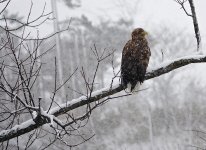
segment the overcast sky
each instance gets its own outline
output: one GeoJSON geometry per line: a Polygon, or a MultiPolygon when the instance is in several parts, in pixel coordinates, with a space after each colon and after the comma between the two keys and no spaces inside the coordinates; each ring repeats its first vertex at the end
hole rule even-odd
{"type": "MultiPolygon", "coordinates": [[[[153,29],[157,28],[161,25],[165,25],[170,27],[175,30],[177,28],[189,31],[187,32],[193,33],[194,31],[192,22],[191,18],[187,16],[177,3],[173,0],[142,0],[138,3],[139,0],[93,0],[82,0],[82,7],[74,10],[69,10],[62,2],[58,1],[58,7],[59,21],[67,19],[71,17],[85,15],[90,19],[91,19],[94,24],[98,24],[100,20],[104,19],[105,20],[117,20],[121,17],[134,20],[134,27],[141,27],[145,28],[149,32],[153,29]]],[[[195,4],[199,23],[203,44],[203,48],[205,49],[206,29],[206,21],[205,17],[206,11],[206,0],[194,0],[195,4]]],[[[18,12],[20,16],[24,16],[28,14],[31,2],[30,0],[13,0],[9,7],[9,11],[14,13],[18,12]]],[[[41,12],[45,2],[47,3],[46,9],[47,13],[51,11],[51,7],[50,0],[33,0],[34,5],[33,6],[33,10],[32,17],[38,16],[41,12]]],[[[40,28],[39,27],[41,37],[51,33],[53,28],[52,22],[45,24],[40,28]]]]}

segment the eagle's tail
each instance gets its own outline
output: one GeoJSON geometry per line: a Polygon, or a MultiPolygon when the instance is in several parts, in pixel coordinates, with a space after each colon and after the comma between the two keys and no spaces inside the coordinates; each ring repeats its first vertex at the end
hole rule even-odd
{"type": "Polygon", "coordinates": [[[135,82],[137,83],[133,84],[129,82],[128,84],[127,82],[127,88],[124,90],[128,93],[134,93],[139,91],[140,87],[140,82],[135,82]]]}
{"type": "Polygon", "coordinates": [[[134,93],[138,91],[139,91],[140,87],[140,84],[143,82],[139,81],[133,81],[133,83],[130,79],[130,81],[122,75],[121,78],[121,83],[124,88],[126,93],[134,93]]]}

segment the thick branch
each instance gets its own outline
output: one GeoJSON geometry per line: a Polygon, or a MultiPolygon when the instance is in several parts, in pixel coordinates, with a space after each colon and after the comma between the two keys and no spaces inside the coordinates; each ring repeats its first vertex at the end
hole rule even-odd
{"type": "Polygon", "coordinates": [[[190,17],[192,17],[193,21],[194,29],[197,42],[197,51],[200,49],[201,45],[201,39],[199,27],[196,14],[195,8],[193,0],[188,0],[189,2],[190,7],[191,9],[191,13],[193,14],[189,14],[186,9],[184,5],[187,0],[173,0],[175,1],[182,6],[180,7],[183,8],[183,9],[187,16],[188,15],[190,17]]]}
{"type": "Polygon", "coordinates": [[[197,40],[197,52],[200,48],[201,43],[201,39],[199,27],[197,19],[196,11],[195,10],[195,6],[193,0],[188,0],[190,5],[191,13],[193,14],[189,14],[186,9],[184,5],[187,0],[173,0],[175,1],[179,4],[180,4],[186,14],[187,15],[191,17],[192,17],[194,27],[196,40],[197,40]]]}
{"type": "MultiPolygon", "coordinates": [[[[56,117],[67,112],[82,106],[99,100],[107,97],[117,93],[123,90],[123,87],[120,85],[114,85],[116,86],[106,88],[96,91],[92,93],[90,99],[85,96],[79,97],[78,99],[74,99],[68,102],[50,110],[49,114],[52,115],[56,116],[56,117]]],[[[146,80],[160,76],[176,69],[187,65],[193,63],[202,63],[206,62],[206,56],[204,55],[193,55],[195,56],[190,56],[184,57],[171,61],[166,62],[164,63],[160,66],[150,71],[146,74],[146,80]]],[[[11,129],[2,131],[0,133],[0,142],[2,142],[27,133],[43,125],[44,124],[48,123],[48,120],[41,120],[41,121],[38,125],[36,121],[29,120],[19,125],[15,126],[11,129]]]]}
{"type": "Polygon", "coordinates": [[[36,123],[31,119],[27,121],[22,123],[21,125],[17,125],[13,127],[14,128],[8,130],[4,130],[0,132],[0,142],[3,142],[19,136],[29,132],[41,126],[47,122],[45,120],[45,123],[42,122],[38,124],[36,123]]]}
{"type": "Polygon", "coordinates": [[[194,28],[197,42],[197,50],[199,50],[201,42],[201,38],[199,28],[197,19],[196,14],[195,8],[193,0],[189,0],[189,2],[192,14],[194,28]]]}

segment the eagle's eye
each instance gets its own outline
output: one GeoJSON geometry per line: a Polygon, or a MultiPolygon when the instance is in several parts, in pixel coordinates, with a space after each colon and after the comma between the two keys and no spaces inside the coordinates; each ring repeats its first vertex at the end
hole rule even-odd
{"type": "Polygon", "coordinates": [[[144,33],[144,30],[140,28],[141,29],[138,29],[137,33],[140,34],[144,33]]]}
{"type": "Polygon", "coordinates": [[[144,37],[144,36],[148,34],[147,32],[142,29],[139,31],[139,35],[144,37]]]}

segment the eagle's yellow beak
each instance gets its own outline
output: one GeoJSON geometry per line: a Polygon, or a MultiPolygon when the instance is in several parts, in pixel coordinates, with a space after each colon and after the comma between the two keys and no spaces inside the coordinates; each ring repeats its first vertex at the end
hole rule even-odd
{"type": "Polygon", "coordinates": [[[144,36],[149,34],[147,33],[149,32],[144,31],[143,35],[144,33],[144,36]]]}

